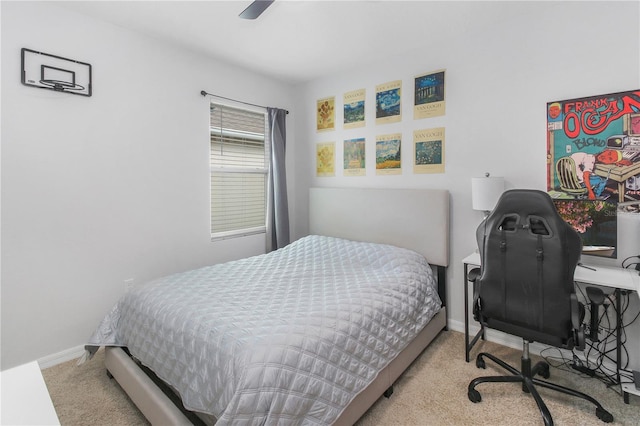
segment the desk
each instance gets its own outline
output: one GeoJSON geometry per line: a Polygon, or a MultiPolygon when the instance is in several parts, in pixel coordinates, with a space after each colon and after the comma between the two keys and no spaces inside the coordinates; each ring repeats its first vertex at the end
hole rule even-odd
{"type": "MultiPolygon", "coordinates": [[[[612,267],[607,267],[599,266],[591,266],[594,270],[579,266],[575,269],[574,281],[581,283],[601,286],[615,289],[616,305],[620,306],[622,291],[632,291],[640,298],[640,277],[635,270],[612,267]]],[[[481,265],[479,253],[473,253],[463,259],[464,271],[465,333],[465,360],[469,363],[471,350],[480,337],[484,339],[484,330],[483,326],[469,342],[469,314],[468,309],[469,303],[469,282],[467,278],[469,267],[477,267],[481,265]]],[[[640,396],[640,391],[636,390],[633,383],[621,385],[625,403],[629,403],[629,392],[640,396]]],[[[622,322],[621,313],[617,309],[616,332],[617,343],[621,342],[621,326],[622,322]]],[[[616,347],[617,379],[620,383],[619,373],[621,358],[621,344],[616,347]]]]}

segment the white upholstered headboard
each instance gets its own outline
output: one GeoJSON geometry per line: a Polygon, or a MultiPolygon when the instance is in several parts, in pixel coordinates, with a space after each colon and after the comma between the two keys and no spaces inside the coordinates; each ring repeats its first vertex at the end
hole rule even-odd
{"type": "Polygon", "coordinates": [[[449,194],[448,190],[417,189],[328,188],[310,188],[310,233],[354,240],[390,244],[410,249],[422,254],[431,265],[448,266],[449,260],[449,194]]]}

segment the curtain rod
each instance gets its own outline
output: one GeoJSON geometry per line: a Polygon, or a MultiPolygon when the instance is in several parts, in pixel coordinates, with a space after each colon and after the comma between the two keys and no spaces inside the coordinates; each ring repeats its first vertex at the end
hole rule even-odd
{"type": "MultiPolygon", "coordinates": [[[[209,93],[203,90],[200,93],[203,97],[210,96],[219,98],[236,102],[243,104],[257,107],[264,108],[266,109],[267,107],[260,105],[255,104],[242,101],[222,96],[209,93]]],[[[285,110],[286,114],[290,114],[288,110],[285,110]]]]}

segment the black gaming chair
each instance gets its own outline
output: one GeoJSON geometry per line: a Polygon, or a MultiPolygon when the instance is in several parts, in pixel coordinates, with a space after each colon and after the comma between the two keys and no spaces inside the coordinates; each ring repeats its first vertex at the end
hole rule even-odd
{"type": "Polygon", "coordinates": [[[549,364],[541,361],[532,368],[529,356],[529,343],[533,341],[566,349],[584,349],[584,331],[581,323],[585,308],[578,302],[573,281],[574,271],[578,262],[582,246],[579,235],[559,216],[549,195],[543,191],[518,189],[505,191],[493,211],[478,227],[476,235],[481,258],[481,269],[469,272],[469,280],[474,281],[474,317],[486,328],[494,329],[523,338],[523,353],[521,359],[521,372],[488,353],[480,353],[476,360],[476,367],[485,368],[485,357],[490,359],[512,374],[505,376],[478,377],[469,383],[468,396],[473,403],[481,402],[481,394],[475,389],[480,383],[493,382],[521,382],[523,391],[532,395],[543,417],[545,425],[553,425],[551,414],[535,388],[539,386],[582,398],[595,404],[597,417],[607,423],[613,421],[613,416],[603,408],[599,402],[583,393],[539,379],[534,376],[549,377],[549,364]]]}

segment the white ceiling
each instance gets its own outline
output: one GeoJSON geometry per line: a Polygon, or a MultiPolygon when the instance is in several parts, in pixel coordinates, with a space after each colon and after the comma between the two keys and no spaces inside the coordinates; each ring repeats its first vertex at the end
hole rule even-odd
{"type": "Polygon", "coordinates": [[[486,5],[495,3],[448,1],[307,1],[277,0],[256,20],[239,19],[237,15],[250,4],[251,0],[229,1],[81,1],[59,2],[65,7],[178,45],[229,63],[235,64],[288,82],[303,82],[418,48],[445,41],[452,33],[478,24],[480,15],[490,19],[493,15],[489,13],[486,5]]]}

